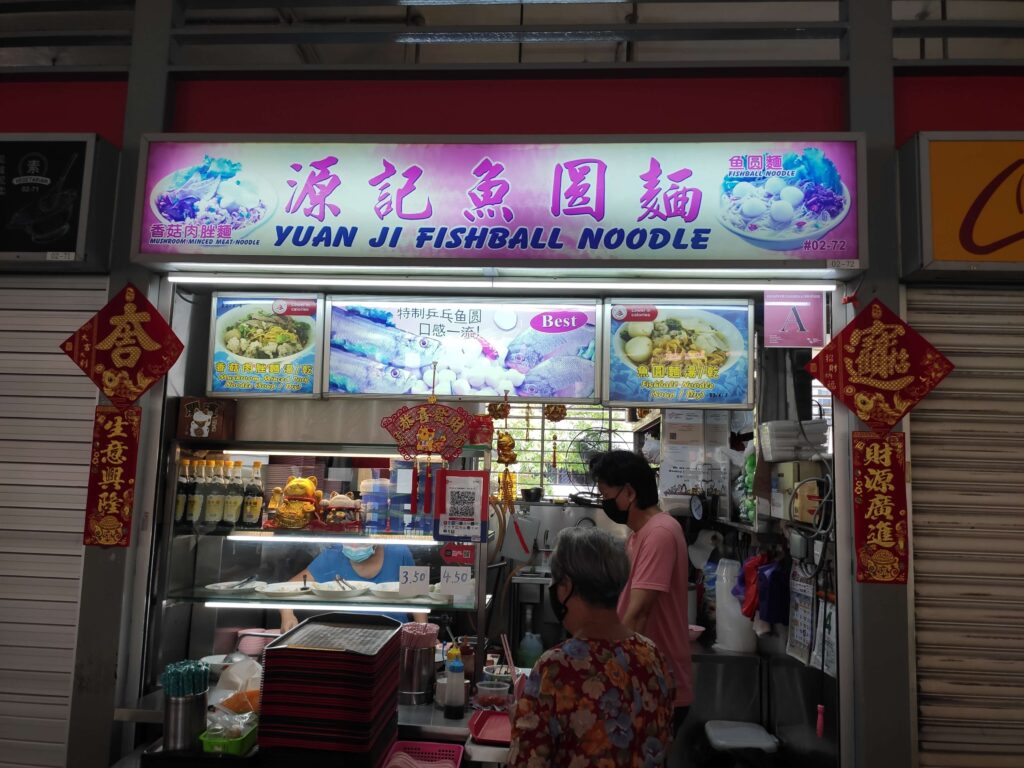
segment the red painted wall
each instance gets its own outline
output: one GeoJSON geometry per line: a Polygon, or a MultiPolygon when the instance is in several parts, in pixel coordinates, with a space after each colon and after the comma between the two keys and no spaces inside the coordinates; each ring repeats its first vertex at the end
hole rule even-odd
{"type": "Polygon", "coordinates": [[[904,75],[897,78],[895,84],[895,141],[897,147],[906,142],[916,131],[947,131],[1024,130],[1024,76],[960,76],[904,75]]]}
{"type": "Polygon", "coordinates": [[[181,81],[174,86],[174,132],[268,133],[525,134],[717,133],[750,132],[772,133],[842,131],[847,124],[845,80],[839,77],[695,78],[634,77],[604,78],[456,79],[319,81],[181,81]]]}
{"type": "Polygon", "coordinates": [[[57,132],[81,132],[96,133],[119,149],[122,144],[127,85],[125,81],[76,81],[28,80],[24,81],[0,81],[0,132],[14,133],[57,132]]]}

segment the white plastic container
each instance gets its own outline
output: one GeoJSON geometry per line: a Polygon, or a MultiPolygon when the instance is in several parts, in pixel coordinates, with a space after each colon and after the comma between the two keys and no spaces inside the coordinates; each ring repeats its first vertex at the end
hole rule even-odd
{"type": "Polygon", "coordinates": [[[718,563],[716,583],[716,637],[715,648],[721,650],[750,653],[756,650],[756,638],[752,621],[742,614],[739,600],[730,593],[741,574],[741,564],[736,560],[722,559],[718,563]]]}

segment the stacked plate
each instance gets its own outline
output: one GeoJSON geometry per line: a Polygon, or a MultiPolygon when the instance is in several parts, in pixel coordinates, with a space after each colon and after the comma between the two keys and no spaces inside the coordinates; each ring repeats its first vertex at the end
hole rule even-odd
{"type": "Polygon", "coordinates": [[[323,614],[308,620],[274,641],[265,648],[259,738],[260,753],[277,749],[310,750],[310,755],[299,756],[292,752],[292,764],[300,764],[308,756],[316,763],[313,753],[345,753],[344,766],[373,766],[390,748],[397,731],[397,696],[399,684],[399,622],[380,615],[323,614]]]}

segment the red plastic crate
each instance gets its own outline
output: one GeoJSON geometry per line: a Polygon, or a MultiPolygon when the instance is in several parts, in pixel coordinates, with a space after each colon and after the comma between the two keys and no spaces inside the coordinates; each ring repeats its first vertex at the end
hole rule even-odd
{"type": "Polygon", "coordinates": [[[406,754],[417,760],[425,762],[438,762],[442,760],[452,760],[455,766],[460,766],[464,750],[463,745],[448,743],[440,743],[417,741],[397,741],[387,755],[381,765],[385,767],[396,754],[406,754]]]}

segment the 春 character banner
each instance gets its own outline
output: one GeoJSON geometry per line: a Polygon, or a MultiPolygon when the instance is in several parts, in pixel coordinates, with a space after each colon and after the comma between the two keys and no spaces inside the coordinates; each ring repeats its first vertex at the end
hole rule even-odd
{"type": "Polygon", "coordinates": [[[141,408],[134,407],[122,409],[115,406],[101,405],[96,407],[90,463],[83,544],[88,545],[115,546],[126,547],[130,544],[131,522],[134,500],[136,471],[141,418],[141,408]]]}
{"type": "Polygon", "coordinates": [[[905,433],[896,433],[880,436],[870,432],[854,432],[852,437],[853,497],[856,580],[861,583],[907,584],[909,547],[909,525],[906,495],[906,470],[905,433]]]}
{"type": "Polygon", "coordinates": [[[885,435],[954,369],[953,364],[922,336],[876,299],[850,322],[805,368],[862,421],[878,434],[885,435]]]}
{"type": "Polygon", "coordinates": [[[128,283],[119,293],[61,345],[62,349],[116,407],[126,408],[137,400],[166,373],[182,353],[184,346],[159,312],[135,285],[128,283]]]}

